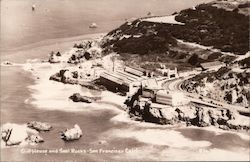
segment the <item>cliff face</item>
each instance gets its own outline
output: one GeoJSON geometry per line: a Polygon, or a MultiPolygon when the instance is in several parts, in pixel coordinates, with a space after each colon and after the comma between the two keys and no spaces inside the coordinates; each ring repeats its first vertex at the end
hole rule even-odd
{"type": "Polygon", "coordinates": [[[197,93],[207,97],[213,98],[213,99],[221,101],[225,101],[231,104],[238,104],[244,106],[249,106],[250,98],[250,73],[246,70],[237,71],[236,68],[235,68],[224,67],[215,72],[212,72],[202,73],[190,79],[185,81],[182,86],[182,88],[188,91],[188,92],[197,93]]]}
{"type": "Polygon", "coordinates": [[[229,110],[223,109],[203,108],[198,105],[190,105],[175,107],[165,107],[165,109],[163,104],[161,108],[157,108],[153,107],[151,101],[140,100],[140,90],[131,97],[127,98],[125,105],[127,106],[127,110],[131,118],[141,121],[149,122],[166,125],[175,125],[181,123],[183,123],[189,126],[191,125],[201,127],[214,126],[219,128],[228,130],[231,129],[239,130],[240,129],[249,130],[249,122],[248,117],[242,116],[235,112],[229,110]]]}
{"type": "Polygon", "coordinates": [[[178,46],[175,39],[179,39],[190,42],[195,42],[202,45],[208,46],[212,46],[225,52],[232,52],[239,55],[244,54],[249,50],[249,45],[248,41],[249,35],[248,28],[249,30],[249,15],[247,11],[249,11],[249,3],[246,1],[236,1],[217,1],[196,6],[195,8],[183,10],[179,13],[177,13],[175,19],[179,22],[186,23],[184,25],[161,23],[155,23],[139,19],[123,24],[119,28],[112,31],[107,35],[103,41],[103,45],[106,49],[115,51],[119,53],[145,54],[162,53],[166,53],[167,51],[171,51],[172,47],[178,46]]]}

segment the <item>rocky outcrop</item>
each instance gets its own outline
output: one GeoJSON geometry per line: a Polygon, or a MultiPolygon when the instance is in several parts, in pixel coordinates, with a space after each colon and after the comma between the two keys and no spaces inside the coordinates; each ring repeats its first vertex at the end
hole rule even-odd
{"type": "Polygon", "coordinates": [[[250,103],[250,73],[246,70],[242,70],[242,72],[240,72],[234,71],[234,68],[224,67],[223,67],[216,71],[203,73],[199,74],[194,77],[187,80],[183,82],[182,86],[182,90],[183,89],[191,93],[196,93],[210,98],[219,101],[224,101],[230,104],[240,105],[246,107],[248,107],[250,103]]]}
{"type": "Polygon", "coordinates": [[[62,69],[57,73],[49,77],[51,78],[48,79],[53,80],[59,82],[61,82],[65,84],[78,84],[89,89],[94,90],[106,90],[106,88],[102,85],[101,85],[99,80],[98,79],[91,81],[86,81],[82,80],[82,76],[79,75],[78,71],[70,71],[67,69],[62,69]]]}
{"type": "Polygon", "coordinates": [[[181,25],[162,23],[155,23],[143,21],[143,18],[137,19],[131,22],[126,22],[118,28],[108,33],[103,42],[103,47],[121,53],[127,53],[147,55],[163,53],[172,49],[171,47],[176,46],[175,39],[180,39],[189,42],[195,42],[202,45],[208,46],[212,46],[225,52],[232,52],[238,54],[245,54],[249,49],[248,39],[249,35],[248,29],[250,24],[248,23],[249,15],[249,5],[245,5],[244,8],[238,7],[248,1],[242,0],[241,2],[227,1],[222,2],[218,0],[204,4],[204,3],[191,8],[185,9],[176,14],[175,20],[186,25],[181,25]],[[229,5],[237,3],[234,10],[228,10],[221,6],[221,4],[228,4],[229,5]],[[241,13],[244,10],[246,14],[241,13]]]}
{"type": "Polygon", "coordinates": [[[12,123],[7,123],[1,126],[1,145],[3,144],[6,146],[22,145],[27,144],[34,144],[39,143],[44,141],[42,137],[40,137],[37,131],[27,127],[27,125],[20,125],[12,123]]]}
{"type": "Polygon", "coordinates": [[[73,95],[69,97],[72,101],[76,102],[80,102],[91,103],[97,100],[97,99],[98,98],[94,97],[83,96],[78,93],[74,93],[73,95]]]}
{"type": "Polygon", "coordinates": [[[80,125],[75,124],[74,127],[75,128],[68,129],[62,132],[61,133],[61,138],[66,141],[69,141],[76,140],[80,139],[82,135],[82,131],[79,126],[80,125]]]}
{"type": "Polygon", "coordinates": [[[27,125],[29,128],[34,129],[38,131],[48,131],[52,129],[52,126],[47,123],[44,123],[36,121],[30,121],[32,122],[28,122],[27,125]]]}
{"type": "Polygon", "coordinates": [[[64,83],[71,84],[78,84],[78,73],[77,71],[71,72],[67,69],[62,69],[64,70],[60,70],[60,72],[55,74],[50,77],[50,80],[52,80],[64,83]]]}
{"type": "Polygon", "coordinates": [[[233,129],[238,130],[240,129],[249,130],[249,123],[243,124],[238,119],[242,118],[240,115],[236,116],[237,113],[226,109],[221,109],[203,108],[198,105],[188,105],[180,107],[175,108],[170,106],[169,107],[161,108],[159,106],[156,108],[152,106],[152,102],[148,99],[143,99],[142,101],[139,91],[132,96],[128,97],[124,103],[127,107],[128,112],[131,118],[142,121],[150,122],[160,124],[168,124],[173,125],[178,123],[183,122],[188,126],[192,125],[200,127],[214,126],[226,130],[233,129]]]}
{"type": "Polygon", "coordinates": [[[60,58],[61,54],[60,52],[54,53],[53,50],[50,54],[48,61],[48,62],[53,63],[59,63],[60,62],[60,58]]]}
{"type": "Polygon", "coordinates": [[[99,46],[99,43],[97,41],[93,41],[87,40],[89,41],[83,41],[83,42],[79,44],[75,44],[74,47],[75,48],[77,49],[75,53],[71,55],[72,56],[68,59],[68,63],[73,64],[77,64],[93,58],[96,58],[101,56],[102,50],[99,46]]]}

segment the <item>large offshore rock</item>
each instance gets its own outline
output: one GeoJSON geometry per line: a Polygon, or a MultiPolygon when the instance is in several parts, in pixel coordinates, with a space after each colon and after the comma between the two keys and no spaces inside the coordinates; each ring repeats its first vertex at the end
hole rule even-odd
{"type": "Polygon", "coordinates": [[[74,127],[75,128],[68,129],[61,133],[61,138],[66,141],[69,141],[76,140],[80,139],[82,135],[82,131],[79,126],[80,125],[75,124],[74,127]]]}
{"type": "Polygon", "coordinates": [[[48,131],[52,129],[52,126],[47,123],[40,122],[36,121],[30,121],[32,122],[28,122],[27,125],[28,127],[34,129],[38,131],[48,131]]]}
{"type": "Polygon", "coordinates": [[[1,131],[1,136],[2,140],[1,144],[5,144],[7,146],[18,145],[22,144],[26,142],[32,142],[29,140],[30,138],[34,139],[34,135],[35,136],[40,140],[31,140],[34,141],[41,141],[42,138],[39,136],[37,131],[29,128],[25,125],[20,125],[12,123],[7,123],[3,125],[2,124],[1,131]]]}
{"type": "Polygon", "coordinates": [[[72,101],[76,102],[80,102],[91,103],[94,101],[91,97],[83,96],[78,93],[74,93],[73,95],[69,97],[72,101]]]}

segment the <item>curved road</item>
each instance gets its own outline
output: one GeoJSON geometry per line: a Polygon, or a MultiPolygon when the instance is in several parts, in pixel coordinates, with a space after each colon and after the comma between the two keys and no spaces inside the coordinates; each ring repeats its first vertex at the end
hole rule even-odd
{"type": "Polygon", "coordinates": [[[212,107],[217,108],[223,108],[233,110],[235,110],[241,113],[248,114],[249,117],[250,111],[250,110],[242,106],[238,106],[225,103],[226,102],[221,102],[207,97],[201,96],[199,94],[194,93],[190,93],[186,91],[185,91],[181,88],[181,84],[186,80],[193,77],[194,76],[188,76],[186,77],[181,77],[177,79],[164,81],[162,84],[162,87],[170,91],[175,92],[180,92],[184,93],[187,98],[192,102],[198,103],[212,107]],[[200,96],[201,97],[203,98],[201,100],[200,96]]]}

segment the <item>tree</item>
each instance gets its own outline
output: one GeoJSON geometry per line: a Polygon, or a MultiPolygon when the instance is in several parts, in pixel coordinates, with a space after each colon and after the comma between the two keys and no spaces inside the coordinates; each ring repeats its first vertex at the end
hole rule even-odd
{"type": "Polygon", "coordinates": [[[194,66],[197,65],[197,64],[199,60],[199,58],[197,54],[194,54],[189,58],[188,63],[189,63],[194,66]]]}

